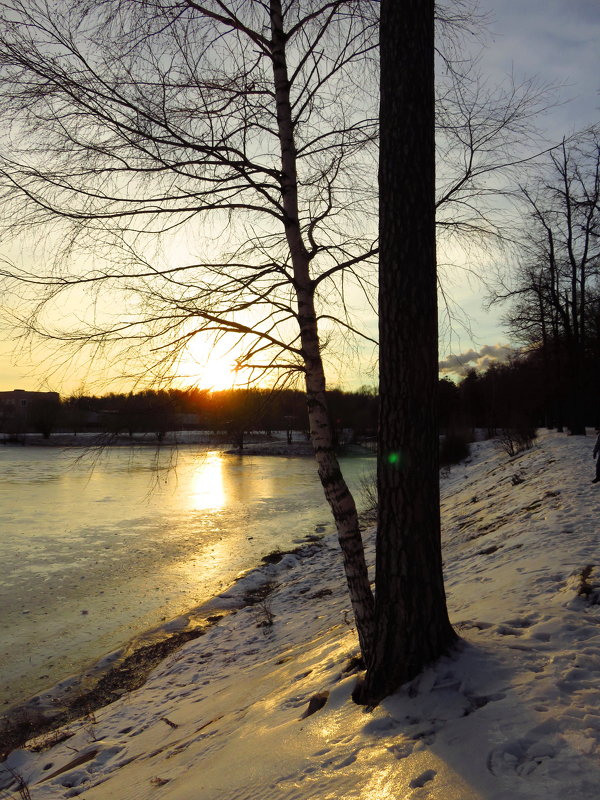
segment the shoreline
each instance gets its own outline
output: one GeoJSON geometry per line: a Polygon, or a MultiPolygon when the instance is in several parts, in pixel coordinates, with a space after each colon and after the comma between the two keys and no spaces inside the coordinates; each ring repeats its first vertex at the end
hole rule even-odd
{"type": "MultiPolygon", "coordinates": [[[[69,434],[57,433],[47,439],[37,434],[24,434],[22,440],[7,437],[0,439],[0,445],[7,448],[77,449],[95,451],[116,448],[175,448],[183,446],[203,446],[217,450],[227,455],[249,456],[262,455],[293,457],[313,457],[314,452],[311,442],[306,440],[295,440],[290,444],[285,439],[261,434],[249,434],[242,448],[236,447],[230,437],[216,435],[203,431],[172,431],[159,441],[154,434],[138,434],[132,437],[126,435],[97,433],[69,434]]],[[[343,443],[336,448],[336,452],[341,455],[375,455],[374,450],[361,444],[343,443]]]]}
{"type": "MultiPolygon", "coordinates": [[[[85,449],[96,450],[119,447],[126,448],[140,447],[147,448],[176,447],[186,445],[200,445],[219,449],[230,448],[233,443],[229,436],[209,433],[205,431],[171,431],[159,440],[153,432],[135,434],[131,437],[125,434],[116,434],[97,432],[86,432],[78,434],[66,433],[54,433],[49,438],[45,438],[41,435],[33,433],[22,434],[14,437],[5,437],[0,440],[0,444],[8,448],[44,448],[85,449]]],[[[263,436],[258,439],[263,442],[263,436]]]]}
{"type": "Polygon", "coordinates": [[[322,540],[327,534],[307,534],[300,545],[287,551],[275,550],[262,557],[260,563],[240,574],[230,586],[197,608],[193,608],[161,625],[142,632],[116,650],[102,657],[80,673],[68,676],[47,689],[9,707],[0,716],[0,760],[4,759],[13,751],[42,736],[51,736],[53,731],[81,717],[89,716],[123,696],[143,686],[152,670],[169,655],[190,641],[203,636],[223,619],[239,610],[263,601],[273,586],[272,580],[279,564],[288,556],[299,558],[312,555],[322,546],[322,540]]]}
{"type": "MultiPolygon", "coordinates": [[[[139,649],[145,652],[146,645],[170,639],[172,633],[184,631],[188,637],[192,628],[198,636],[205,630],[207,617],[232,605],[221,599],[218,603],[218,609],[214,608],[215,598],[226,586],[231,587],[250,570],[261,570],[264,566],[264,554],[280,548],[284,553],[295,552],[299,544],[302,548],[320,537],[315,535],[331,530],[332,522],[329,513],[319,507],[314,514],[308,514],[304,520],[304,509],[297,509],[302,514],[290,516],[286,510],[286,536],[279,528],[279,522],[272,533],[271,516],[261,515],[257,524],[262,530],[244,530],[240,515],[242,509],[225,519],[226,529],[242,540],[241,545],[253,539],[247,546],[249,557],[230,558],[233,568],[228,568],[228,563],[219,571],[220,579],[212,581],[207,578],[207,591],[185,591],[187,572],[181,570],[175,571],[180,580],[165,589],[165,582],[150,576],[150,589],[161,586],[163,593],[154,595],[150,590],[141,596],[147,604],[141,606],[138,614],[138,604],[123,602],[120,606],[112,588],[105,596],[111,598],[105,606],[105,615],[98,619],[97,608],[89,605],[92,600],[87,598],[93,595],[98,602],[104,601],[105,592],[96,592],[94,588],[97,584],[93,573],[87,576],[89,587],[81,600],[77,596],[61,599],[63,594],[62,583],[52,582],[53,593],[60,599],[47,606],[35,602],[40,598],[29,596],[23,599],[26,617],[10,618],[10,627],[6,630],[20,632],[6,637],[5,656],[3,675],[7,687],[3,694],[3,704],[0,710],[0,743],[4,738],[3,733],[9,719],[12,728],[17,717],[24,718],[21,727],[28,734],[39,727],[48,727],[48,716],[52,724],[60,724],[60,718],[66,718],[61,706],[71,706],[81,696],[94,690],[101,677],[108,671],[118,672],[123,661],[139,649]],[[160,599],[155,602],[152,597],[161,598],[165,592],[174,597],[166,614],[146,615],[147,608],[162,607],[160,599]],[[70,635],[71,630],[79,630],[84,649],[72,650],[75,658],[69,663],[65,655],[71,652],[71,643],[77,644],[77,634],[70,635]],[[105,633],[113,630],[108,619],[118,613],[119,625],[114,627],[121,635],[106,638],[105,633]],[[54,619],[62,620],[65,610],[73,611],[68,618],[72,624],[64,631],[54,619]],[[40,610],[35,622],[38,627],[33,627],[31,621],[33,614],[28,609],[40,610]],[[21,635],[22,619],[29,624],[24,627],[32,632],[21,635]],[[28,669],[35,680],[24,681],[23,676],[28,669]],[[22,666],[23,670],[10,672],[13,662],[22,666]],[[110,611],[111,603],[117,603],[117,610],[110,611]],[[53,669],[52,659],[57,668],[53,670],[46,667],[46,662],[53,669]],[[106,627],[101,627],[101,620],[106,619],[106,627]],[[58,634],[62,632],[68,634],[67,639],[58,634]],[[130,611],[136,612],[133,618],[129,615],[130,611]],[[80,615],[85,613],[85,618],[80,620],[80,615]],[[15,690],[10,691],[14,682],[15,690]],[[70,606],[62,608],[66,602],[70,606]]],[[[40,458],[45,462],[54,464],[57,456],[68,459],[79,457],[78,453],[67,453],[63,456],[53,450],[44,455],[44,450],[30,449],[29,454],[23,449],[24,457],[17,457],[17,464],[27,464],[40,458]]],[[[273,467],[270,460],[267,475],[275,474],[278,480],[286,460],[295,475],[300,470],[299,474],[313,476],[313,466],[302,459],[293,463],[292,459],[275,459],[274,461],[282,465],[273,467]]],[[[266,464],[268,460],[258,457],[246,460],[233,458],[221,459],[230,464],[237,474],[249,464],[251,475],[254,463],[266,464]]],[[[111,517],[102,517],[108,532],[104,538],[92,541],[100,553],[107,549],[110,561],[112,549],[103,545],[112,543],[111,517]]],[[[82,569],[78,568],[68,575],[68,587],[84,586],[78,582],[82,569]]],[[[104,501],[107,497],[119,497],[118,493],[114,495],[112,484],[96,494],[104,501]]],[[[192,571],[191,579],[195,580],[197,571],[202,569],[201,563],[190,562],[192,571]]],[[[355,462],[357,472],[370,467],[370,461],[365,464],[363,458],[355,462]]],[[[179,647],[182,640],[175,639],[169,644],[160,644],[167,648],[179,647]]],[[[211,544],[202,557],[210,558],[214,548],[211,544]]],[[[196,447],[192,445],[191,451],[187,446],[182,451],[195,455],[196,447]]],[[[317,495],[323,500],[321,487],[315,482],[317,495]]],[[[275,485],[268,484],[266,494],[273,494],[275,485]]],[[[130,661],[133,672],[139,672],[134,661],[130,661]]],[[[154,564],[156,550],[154,549],[151,557],[154,564]]],[[[93,704],[100,705],[101,701],[96,699],[93,704]]],[[[151,664],[145,667],[145,671],[152,668],[151,664]]],[[[15,615],[21,604],[19,599],[15,615]]],[[[145,481],[145,474],[142,470],[141,476],[145,481]]],[[[197,577],[202,584],[202,574],[197,577]]],[[[144,452],[140,448],[139,453],[144,457],[144,452]]],[[[124,592],[134,591],[125,587],[124,592]]],[[[260,471],[256,474],[262,480],[260,471]]],[[[131,582],[132,574],[126,581],[131,582]]],[[[125,459],[130,458],[125,451],[125,459]]],[[[197,531],[195,522],[192,527],[197,531]]],[[[99,506],[102,512],[105,506],[99,506]]],[[[100,583],[100,588],[106,588],[100,583]]],[[[111,696],[105,702],[110,702],[111,696]]],[[[118,469],[115,474],[120,475],[118,469]]]]}
{"type": "MultiPolygon", "coordinates": [[[[551,433],[540,435],[537,446],[513,460],[488,441],[476,444],[471,458],[443,478],[441,491],[446,589],[452,622],[461,636],[461,644],[371,710],[356,705],[351,698],[358,675],[358,645],[335,534],[304,550],[305,557],[277,554],[278,561],[253,572],[215,599],[231,610],[250,589],[258,602],[226,615],[200,639],[183,645],[152,670],[142,687],[14,751],[0,767],[0,789],[39,800],[84,796],[90,800],[130,800],[161,795],[162,800],[221,800],[335,797],[390,797],[471,800],[574,797],[596,800],[600,776],[599,686],[600,648],[598,591],[596,518],[599,494],[589,479],[589,442],[551,433]]],[[[371,526],[364,535],[368,568],[373,569],[376,530],[371,526]]]]}

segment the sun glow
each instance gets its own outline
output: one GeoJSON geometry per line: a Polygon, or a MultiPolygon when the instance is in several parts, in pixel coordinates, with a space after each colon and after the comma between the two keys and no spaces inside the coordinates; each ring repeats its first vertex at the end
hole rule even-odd
{"type": "Polygon", "coordinates": [[[218,348],[211,348],[204,343],[192,339],[184,355],[179,362],[179,381],[187,386],[191,383],[205,389],[216,391],[234,388],[243,382],[239,374],[236,370],[234,358],[227,352],[219,352],[218,348]]]}

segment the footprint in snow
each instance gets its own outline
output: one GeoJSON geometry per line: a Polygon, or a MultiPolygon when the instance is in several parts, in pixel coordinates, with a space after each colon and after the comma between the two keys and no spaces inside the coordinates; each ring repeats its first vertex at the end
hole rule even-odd
{"type": "Polygon", "coordinates": [[[409,783],[410,788],[421,788],[434,779],[437,774],[435,770],[430,769],[425,771],[418,776],[411,780],[410,785],[409,783]]]}
{"type": "Polygon", "coordinates": [[[357,759],[356,755],[352,754],[343,759],[337,763],[333,764],[333,768],[337,770],[338,769],[342,769],[354,763],[357,759]]]}
{"type": "Polygon", "coordinates": [[[420,745],[420,749],[426,746],[430,746],[434,743],[436,736],[436,729],[432,728],[414,734],[414,739],[416,743],[420,745]]]}
{"type": "Polygon", "coordinates": [[[499,692],[491,695],[473,696],[466,695],[470,705],[465,711],[463,716],[468,716],[478,710],[483,708],[491,702],[497,702],[505,699],[506,695],[504,692],[499,692]]]}
{"type": "Polygon", "coordinates": [[[536,620],[534,617],[527,617],[525,618],[518,618],[509,620],[497,627],[496,632],[501,635],[522,636],[523,630],[533,626],[536,620]]]}
{"type": "Polygon", "coordinates": [[[408,757],[412,755],[415,745],[415,741],[407,741],[395,744],[387,748],[388,750],[396,759],[401,760],[408,757]]]}
{"type": "Polygon", "coordinates": [[[308,706],[304,713],[301,715],[300,719],[304,719],[314,714],[324,707],[327,702],[329,696],[329,692],[326,691],[319,693],[312,696],[309,701],[308,706]]]}
{"type": "Polygon", "coordinates": [[[515,618],[507,621],[506,624],[512,626],[516,628],[527,628],[532,626],[536,621],[539,615],[531,615],[533,616],[519,618],[515,618]]]}
{"type": "Polygon", "coordinates": [[[557,749],[550,742],[539,739],[533,730],[529,736],[506,743],[492,750],[489,754],[487,760],[488,770],[494,775],[499,777],[515,773],[522,777],[527,777],[537,770],[541,764],[555,757],[557,749]]]}

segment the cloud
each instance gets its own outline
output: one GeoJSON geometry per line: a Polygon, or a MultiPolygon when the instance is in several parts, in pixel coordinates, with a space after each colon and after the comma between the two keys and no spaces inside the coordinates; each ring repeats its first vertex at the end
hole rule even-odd
{"type": "Polygon", "coordinates": [[[476,369],[479,371],[486,371],[492,364],[506,363],[514,356],[516,351],[511,347],[507,345],[496,344],[494,345],[485,345],[478,351],[471,349],[463,353],[456,355],[451,354],[444,360],[439,362],[439,372],[443,374],[453,373],[463,377],[472,369],[476,369]]]}

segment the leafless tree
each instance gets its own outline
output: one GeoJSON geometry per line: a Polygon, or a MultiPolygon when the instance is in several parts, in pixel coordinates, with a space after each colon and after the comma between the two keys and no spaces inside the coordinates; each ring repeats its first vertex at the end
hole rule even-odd
{"type": "MultiPolygon", "coordinates": [[[[573,137],[553,150],[530,185],[521,185],[521,200],[526,212],[526,229],[521,231],[519,252],[512,272],[500,278],[490,302],[510,302],[506,320],[509,327],[529,348],[542,348],[548,374],[558,374],[567,387],[566,421],[573,434],[585,434],[582,401],[590,327],[594,324],[600,273],[600,140],[598,130],[591,129],[573,137]]],[[[561,413],[557,421],[562,424],[561,413]]]]}
{"type": "Polygon", "coordinates": [[[11,274],[39,299],[26,320],[31,332],[98,349],[115,345],[139,358],[144,345],[155,361],[142,365],[145,372],[164,374],[196,335],[233,336],[237,365],[259,376],[266,370],[296,371],[304,375],[312,441],[324,490],[336,521],[361,647],[365,655],[371,647],[372,599],[355,504],[338,467],[325,393],[324,346],[334,327],[355,333],[347,308],[352,284],[371,303],[374,258],[377,252],[371,173],[375,166],[377,125],[372,102],[376,87],[377,4],[343,0],[297,3],[146,0],[65,5],[26,1],[2,6],[0,64],[4,82],[0,111],[5,124],[1,164],[3,205],[13,231],[31,236],[52,229],[44,245],[54,251],[54,272],[36,268],[11,274]],[[58,333],[51,311],[85,287],[96,289],[99,304],[116,289],[130,299],[114,318],[98,305],[95,319],[58,333]],[[204,258],[174,265],[167,255],[177,238],[195,237],[194,250],[206,253],[204,258]],[[165,257],[148,249],[157,233],[162,237],[165,257]]]}
{"type": "MultiPolygon", "coordinates": [[[[375,309],[377,241],[376,217],[378,1],[374,0],[100,0],[68,3],[51,0],[9,0],[0,8],[0,188],[5,232],[20,238],[32,268],[7,264],[4,274],[29,334],[89,351],[90,356],[116,352],[144,376],[168,378],[196,336],[227,337],[238,366],[257,379],[267,371],[304,376],[311,434],[322,485],[336,521],[362,651],[367,661],[372,653],[373,603],[355,505],[338,467],[325,394],[326,346],[358,336],[374,348],[376,340],[363,332],[359,316],[375,309]]],[[[495,235],[496,229],[485,212],[488,190],[498,191],[497,170],[513,168],[534,108],[543,104],[544,94],[527,85],[499,97],[453,70],[439,90],[438,149],[445,166],[440,171],[437,208],[441,231],[495,235]]],[[[462,25],[464,4],[446,22],[462,25]]]]}

